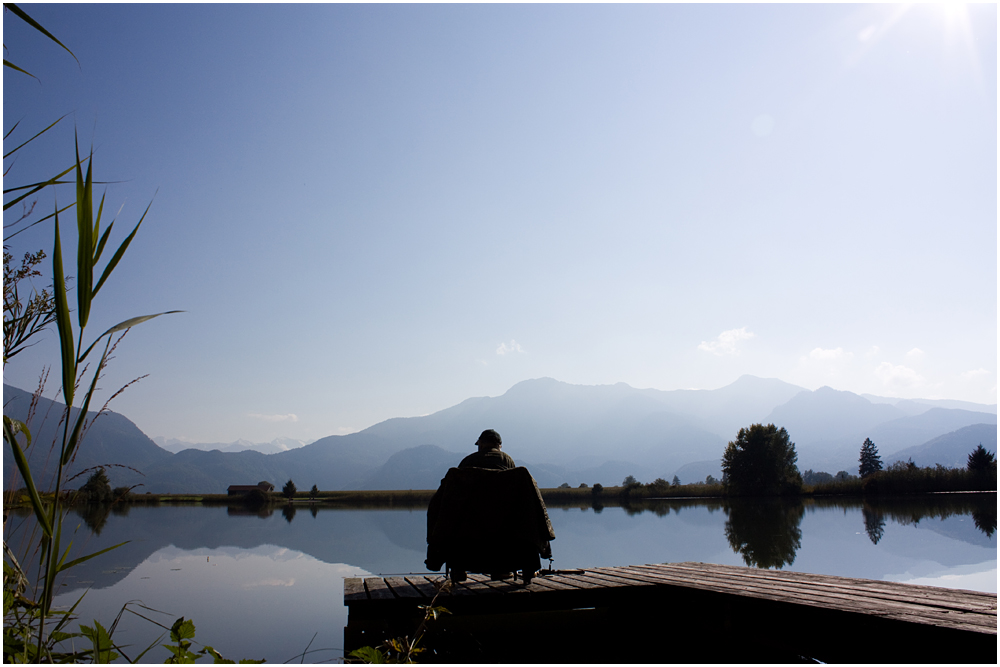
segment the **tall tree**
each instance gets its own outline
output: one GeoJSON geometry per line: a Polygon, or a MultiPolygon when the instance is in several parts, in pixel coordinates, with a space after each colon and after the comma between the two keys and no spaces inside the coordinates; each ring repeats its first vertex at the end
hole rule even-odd
{"type": "Polygon", "coordinates": [[[995,455],[984,448],[980,442],[976,449],[968,455],[967,469],[971,472],[978,473],[984,473],[989,470],[990,466],[994,463],[995,455]]]}
{"type": "Polygon", "coordinates": [[[883,469],[882,463],[875,444],[867,437],[860,450],[859,463],[859,477],[865,478],[883,469]]]}
{"type": "Polygon", "coordinates": [[[801,489],[802,480],[796,465],[797,457],[794,444],[790,440],[787,431],[774,425],[753,424],[749,427],[740,429],[736,439],[728,443],[722,459],[723,482],[728,492],[735,495],[770,495],[794,493],[801,489]]]}
{"type": "Polygon", "coordinates": [[[287,483],[283,486],[282,491],[283,495],[290,500],[296,495],[297,489],[295,484],[290,478],[287,483]]]}

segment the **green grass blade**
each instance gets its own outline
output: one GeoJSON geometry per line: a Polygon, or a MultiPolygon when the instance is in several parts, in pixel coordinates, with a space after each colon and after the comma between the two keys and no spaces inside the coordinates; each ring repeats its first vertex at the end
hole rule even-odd
{"type": "Polygon", "coordinates": [[[6,210],[15,205],[24,199],[45,188],[51,185],[60,184],[65,184],[65,182],[57,180],[71,171],[75,167],[71,167],[54,177],[43,182],[20,186],[4,190],[4,194],[16,191],[30,188],[29,191],[10,201],[4,204],[3,210],[6,210]]]}
{"type": "Polygon", "coordinates": [[[94,341],[80,357],[79,362],[82,363],[93,349],[96,344],[103,338],[119,331],[125,330],[149,320],[158,317],[162,315],[186,312],[181,310],[172,310],[159,313],[131,318],[116,325],[104,332],[98,339],[94,341]]]}
{"type": "Polygon", "coordinates": [[[20,432],[25,433],[30,445],[30,433],[23,423],[14,421],[4,414],[4,437],[10,445],[18,469],[25,483],[36,519],[46,537],[52,537],[52,526],[41,500],[34,483],[30,468],[22,449],[16,440],[16,434],[20,432]]]}
{"type": "Polygon", "coordinates": [[[29,139],[24,142],[4,155],[4,159],[5,159],[22,148],[29,143],[49,130],[65,118],[66,115],[64,115],[29,139]]]}
{"type": "MultiPolygon", "coordinates": [[[[63,466],[68,465],[72,456],[79,444],[86,419],[86,415],[98,380],[100,377],[107,361],[107,356],[111,341],[109,336],[104,354],[93,375],[90,386],[87,391],[71,435],[69,441],[64,443],[64,448],[62,454],[61,461],[63,466]]],[[[78,364],[82,360],[77,360],[78,364]]]]}
{"type": "Polygon", "coordinates": [[[5,141],[14,131],[15,131],[21,121],[20,120],[15,122],[11,128],[7,132],[4,136],[5,141]]]}
{"type": "MultiPolygon", "coordinates": [[[[112,221],[102,236],[95,253],[95,264],[99,261],[111,232],[114,222],[112,221]]],[[[97,287],[95,289],[94,293],[96,296],[97,289],[99,289],[101,283],[99,282],[97,287]]],[[[102,199],[102,205],[103,203],[103,197],[102,199]]]]}
{"type": "MultiPolygon", "coordinates": [[[[9,235],[4,237],[5,242],[10,239],[40,223],[52,218],[55,214],[55,213],[46,216],[23,227],[14,232],[9,235]]],[[[57,213],[61,213],[76,205],[73,203],[57,211],[57,213]]]]}
{"type": "MultiPolygon", "coordinates": [[[[58,571],[63,571],[85,562],[95,557],[129,543],[131,541],[126,541],[103,549],[88,555],[75,559],[74,560],[64,564],[60,563],[58,571]]],[[[67,553],[69,548],[67,547],[67,553]]]]}
{"type": "Polygon", "coordinates": [[[78,322],[81,330],[85,328],[88,321],[93,294],[93,266],[94,236],[92,186],[92,154],[91,154],[85,178],[82,173],[78,142],[75,136],[77,165],[76,170],[76,192],[78,233],[77,272],[78,322]]]}
{"type": "Polygon", "coordinates": [[[23,69],[4,59],[3,62],[4,66],[8,67],[25,74],[29,76],[38,80],[34,75],[27,71],[23,69]]]}
{"type": "Polygon", "coordinates": [[[57,328],[59,333],[62,362],[62,378],[64,399],[68,410],[73,403],[76,374],[76,364],[74,354],[74,345],[72,325],[67,299],[63,267],[58,214],[55,214],[55,246],[53,254],[53,288],[56,311],[57,328]]]}
{"type": "Polygon", "coordinates": [[[13,3],[4,3],[4,7],[9,10],[34,28],[46,36],[64,49],[79,63],[78,59],[72,51],[22,10],[19,6],[13,3]]]}
{"type": "Polygon", "coordinates": [[[176,310],[172,310],[155,314],[136,317],[122,322],[109,329],[105,334],[106,335],[110,334],[130,328],[136,325],[162,315],[180,313],[186,311],[176,310]]]}
{"type": "MultiPolygon", "coordinates": [[[[93,265],[96,266],[107,240],[107,232],[102,236],[99,235],[100,223],[102,217],[106,194],[102,194],[98,210],[97,216],[95,221],[93,237],[95,244],[91,251],[93,258],[93,265]],[[100,236],[100,241],[96,240],[100,236]]],[[[109,225],[109,229],[113,222],[109,225]]]]}
{"type": "Polygon", "coordinates": [[[151,206],[152,202],[150,202],[136,226],[126,239],[121,244],[105,268],[97,284],[93,289],[92,295],[95,296],[116,267],[135,236],[140,226],[144,220],[151,206]]]}

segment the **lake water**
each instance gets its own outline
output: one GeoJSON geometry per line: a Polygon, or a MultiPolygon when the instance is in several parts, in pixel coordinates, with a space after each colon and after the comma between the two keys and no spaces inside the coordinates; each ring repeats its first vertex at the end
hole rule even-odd
{"type": "MultiPolygon", "coordinates": [[[[55,604],[66,609],[87,591],[77,611],[82,623],[97,619],[108,628],[124,605],[168,627],[179,615],[195,620],[197,641],[212,645],[228,658],[265,658],[269,663],[298,662],[308,645],[307,663],[340,660],[347,614],[343,601],[343,577],[416,572],[425,574],[425,509],[300,509],[252,515],[219,507],[180,506],[136,507],[100,516],[70,512],[64,527],[75,534],[71,558],[130,539],[129,543],[67,572],[55,604]]],[[[858,500],[787,502],[652,501],[634,506],[548,508],[555,532],[553,568],[560,569],[668,562],[693,561],[761,567],[997,592],[996,494],[946,494],[874,504],[858,500]]],[[[125,612],[114,635],[118,643],[145,647],[164,631],[149,621],[125,612]]],[[[11,515],[7,542],[16,549],[31,526],[30,517],[11,515]]],[[[158,647],[144,661],[163,662],[168,653],[158,647]]]]}

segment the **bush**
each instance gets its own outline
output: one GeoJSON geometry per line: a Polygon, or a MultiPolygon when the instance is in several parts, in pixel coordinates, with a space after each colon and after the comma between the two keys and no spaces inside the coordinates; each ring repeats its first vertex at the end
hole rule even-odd
{"type": "Polygon", "coordinates": [[[599,483],[595,483],[593,487],[592,488],[592,494],[595,495],[599,495],[603,493],[603,486],[599,483]]]}
{"type": "Polygon", "coordinates": [[[261,507],[270,503],[270,494],[258,488],[256,488],[242,496],[241,501],[246,506],[254,508],[261,507]]]}

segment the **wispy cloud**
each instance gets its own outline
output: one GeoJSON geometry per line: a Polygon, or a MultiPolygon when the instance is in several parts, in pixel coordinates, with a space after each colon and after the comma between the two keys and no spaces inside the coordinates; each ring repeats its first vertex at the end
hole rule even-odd
{"type": "Polygon", "coordinates": [[[926,353],[919,348],[915,347],[905,354],[909,359],[916,360],[922,359],[926,353]]]}
{"type": "Polygon", "coordinates": [[[744,326],[740,328],[724,331],[714,341],[703,341],[699,344],[698,349],[704,351],[720,356],[727,354],[737,354],[737,345],[740,341],[748,339],[754,336],[753,332],[748,332],[744,326]]]}
{"type": "Polygon", "coordinates": [[[989,371],[983,368],[972,370],[961,373],[961,376],[966,379],[969,380],[979,377],[989,375],[989,371]]]}
{"type": "Polygon", "coordinates": [[[919,386],[924,384],[924,380],[914,369],[901,365],[894,365],[888,362],[883,362],[875,369],[874,374],[887,386],[919,386]]]}
{"type": "Polygon", "coordinates": [[[297,415],[291,413],[282,415],[283,414],[268,414],[250,413],[248,416],[252,418],[258,419],[269,422],[297,422],[298,419],[297,415]]]}
{"type": "Polygon", "coordinates": [[[812,350],[809,354],[809,359],[819,361],[834,361],[848,359],[853,356],[850,352],[846,352],[840,347],[833,349],[825,349],[817,347],[812,350]]]}
{"type": "Polygon", "coordinates": [[[267,579],[251,582],[242,583],[242,588],[247,589],[259,587],[289,587],[295,585],[295,578],[290,578],[286,579],[267,579]]]}
{"type": "Polygon", "coordinates": [[[522,346],[512,339],[509,345],[505,343],[501,343],[496,350],[496,355],[504,355],[508,353],[526,353],[522,346]]]}

